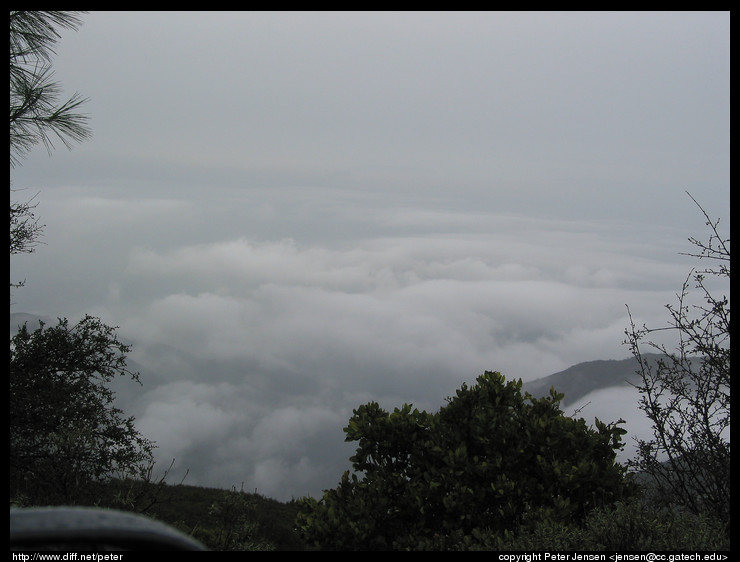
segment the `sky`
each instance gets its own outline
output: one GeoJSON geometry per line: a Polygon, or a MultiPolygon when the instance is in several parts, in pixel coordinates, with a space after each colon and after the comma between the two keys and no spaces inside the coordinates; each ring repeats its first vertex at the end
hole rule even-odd
{"type": "MultiPolygon", "coordinates": [[[[26,280],[11,296],[11,312],[74,319],[91,314],[114,326],[132,348],[129,358],[141,371],[143,386],[121,384],[118,396],[142,433],[156,442],[159,469],[175,464],[168,481],[207,486],[242,488],[284,501],[336,487],[354,449],[341,432],[355,408],[372,400],[389,410],[406,403],[435,412],[454,391],[487,370],[500,371],[509,379],[535,380],[584,361],[630,357],[623,342],[630,311],[638,324],[665,326],[666,310],[696,261],[686,256],[689,237],[708,238],[703,216],[686,191],[729,230],[729,12],[91,12],[78,31],[63,31],[52,66],[68,94],[84,95],[94,137],[69,151],[60,144],[50,155],[40,146],[11,172],[12,198],[34,198],[44,234],[36,253],[11,257],[11,281],[26,280]]],[[[601,398],[599,417],[635,411],[634,396],[621,390],[601,398]]]]}

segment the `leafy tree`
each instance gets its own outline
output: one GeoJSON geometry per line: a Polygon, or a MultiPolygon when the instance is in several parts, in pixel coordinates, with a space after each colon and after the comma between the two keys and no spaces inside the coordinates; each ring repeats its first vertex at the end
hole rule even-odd
{"type": "Polygon", "coordinates": [[[625,430],[596,420],[596,428],[587,427],[585,420],[566,417],[558,406],[564,395],[551,390],[550,396],[539,399],[521,393],[521,382],[506,381],[500,373],[486,371],[471,388],[464,384],[435,415],[421,412],[407,404],[389,414],[373,402],[356,409],[345,430],[347,441],[359,441],[355,456],[351,457],[354,473],[345,472],[338,488],[326,491],[320,500],[304,497],[298,521],[308,542],[327,549],[465,549],[504,540],[528,521],[579,521],[596,506],[608,505],[632,492],[623,467],[614,462],[625,430]]]}
{"type": "Polygon", "coordinates": [[[716,287],[720,286],[729,291],[730,269],[730,239],[721,237],[718,228],[719,220],[713,221],[693,198],[706,220],[710,233],[707,243],[689,237],[697,251],[686,255],[710,261],[714,266],[690,272],[677,296],[678,305],[666,305],[670,318],[666,328],[637,328],[631,318],[631,326],[626,331],[626,341],[639,363],[640,407],[652,422],[653,438],[638,441],[637,457],[630,463],[632,468],[649,476],[652,480],[650,488],[659,501],[680,506],[695,514],[708,513],[730,524],[730,309],[728,296],[716,297],[716,287]],[[665,346],[645,339],[657,331],[673,332],[679,341],[672,353],[665,346]],[[643,344],[661,352],[664,358],[655,363],[646,360],[642,350],[643,344]],[[714,288],[709,281],[719,282],[714,288]]]}
{"type": "Polygon", "coordinates": [[[10,498],[22,498],[24,502],[32,504],[82,504],[94,502],[99,495],[97,486],[115,477],[146,478],[152,463],[153,443],[139,435],[132,417],[124,417],[122,411],[114,406],[115,394],[108,385],[116,376],[129,376],[138,383],[138,373],[132,373],[126,367],[126,355],[130,348],[118,340],[115,329],[104,324],[97,318],[87,316],[75,326],[70,327],[66,318],[48,329],[43,323],[35,331],[29,331],[25,325],[11,338],[9,379],[10,431],[10,498]]]}

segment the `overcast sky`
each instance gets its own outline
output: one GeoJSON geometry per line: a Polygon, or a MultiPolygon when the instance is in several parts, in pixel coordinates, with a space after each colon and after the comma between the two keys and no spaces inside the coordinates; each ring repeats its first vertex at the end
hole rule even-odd
{"type": "Polygon", "coordinates": [[[374,399],[390,410],[407,402],[434,412],[459,386],[487,370],[498,370],[509,378],[535,379],[587,360],[628,358],[623,341],[628,306],[639,323],[666,325],[665,309],[695,263],[684,255],[688,236],[707,237],[703,217],[685,192],[689,191],[711,215],[729,226],[729,12],[646,13],[364,13],[92,12],[77,32],[64,31],[54,63],[55,75],[68,92],[85,95],[94,138],[70,151],[61,146],[49,157],[41,146],[10,174],[17,198],[36,195],[45,241],[35,254],[11,258],[11,281],[26,278],[26,286],[13,292],[11,311],[77,319],[87,313],[102,317],[133,345],[131,357],[142,370],[143,387],[125,388],[120,395],[144,434],[157,442],[163,468],[175,457],[178,475],[189,469],[188,484],[254,489],[282,501],[336,486],[355,446],[343,443],[342,430],[355,407],[374,399]]]}

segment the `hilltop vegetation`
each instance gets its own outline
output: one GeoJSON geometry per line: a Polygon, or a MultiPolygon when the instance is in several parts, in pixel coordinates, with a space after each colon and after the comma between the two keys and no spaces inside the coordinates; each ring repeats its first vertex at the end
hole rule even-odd
{"type": "Polygon", "coordinates": [[[162,499],[151,508],[148,515],[170,524],[201,542],[211,550],[304,550],[305,546],[296,529],[295,522],[297,511],[297,502],[282,502],[257,494],[234,489],[226,490],[178,484],[161,489],[162,499]]]}
{"type": "MultiPolygon", "coordinates": [[[[96,487],[97,497],[76,503],[80,505],[134,512],[168,524],[199,541],[210,550],[225,551],[252,551],[257,550],[298,551],[306,548],[296,529],[297,502],[280,502],[256,493],[249,493],[234,488],[230,490],[182,484],[169,485],[162,481],[156,482],[137,480],[111,480],[103,486],[96,487]]],[[[11,497],[11,507],[29,507],[45,503],[28,504],[23,497],[11,497]]]]}

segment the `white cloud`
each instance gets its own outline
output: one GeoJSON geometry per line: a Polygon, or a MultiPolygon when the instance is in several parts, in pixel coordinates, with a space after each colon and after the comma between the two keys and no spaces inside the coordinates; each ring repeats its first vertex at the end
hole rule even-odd
{"type": "Polygon", "coordinates": [[[184,380],[163,385],[146,394],[147,407],[139,418],[137,424],[142,433],[151,437],[165,454],[177,457],[179,453],[186,453],[196,445],[206,442],[221,442],[229,435],[244,416],[241,409],[234,407],[233,386],[221,384],[193,383],[184,380]]]}
{"type": "MultiPolygon", "coordinates": [[[[331,487],[347,465],[352,445],[343,444],[342,431],[354,407],[372,399],[389,409],[407,402],[434,412],[464,381],[470,383],[485,370],[499,370],[508,377],[532,380],[585,360],[626,357],[630,351],[621,345],[627,321],[625,300],[649,317],[662,311],[655,298],[670,300],[671,292],[653,292],[651,279],[640,280],[647,267],[656,268],[640,255],[624,255],[615,250],[608,266],[619,272],[605,280],[599,258],[604,247],[587,228],[573,230],[573,223],[564,230],[553,230],[545,247],[531,243],[527,229],[516,243],[477,233],[440,236],[364,240],[345,248],[283,240],[256,242],[243,237],[164,251],[134,249],[127,267],[127,283],[148,285],[154,298],[127,312],[123,330],[135,335],[135,356],[160,374],[153,377],[154,391],[145,395],[144,427],[169,445],[162,453],[188,465],[193,482],[216,482],[223,487],[244,484],[285,499],[305,493],[319,480],[331,487]],[[574,244],[560,256],[551,256],[550,245],[558,247],[564,237],[574,244]],[[615,276],[646,287],[640,290],[624,290],[615,276]],[[169,294],[167,290],[177,282],[192,290],[169,294]],[[204,375],[220,393],[206,391],[204,375]],[[562,255],[575,254],[572,266],[562,255]],[[191,380],[184,386],[166,380],[191,380]]],[[[662,266],[672,271],[677,265],[668,263],[662,266]]]]}

